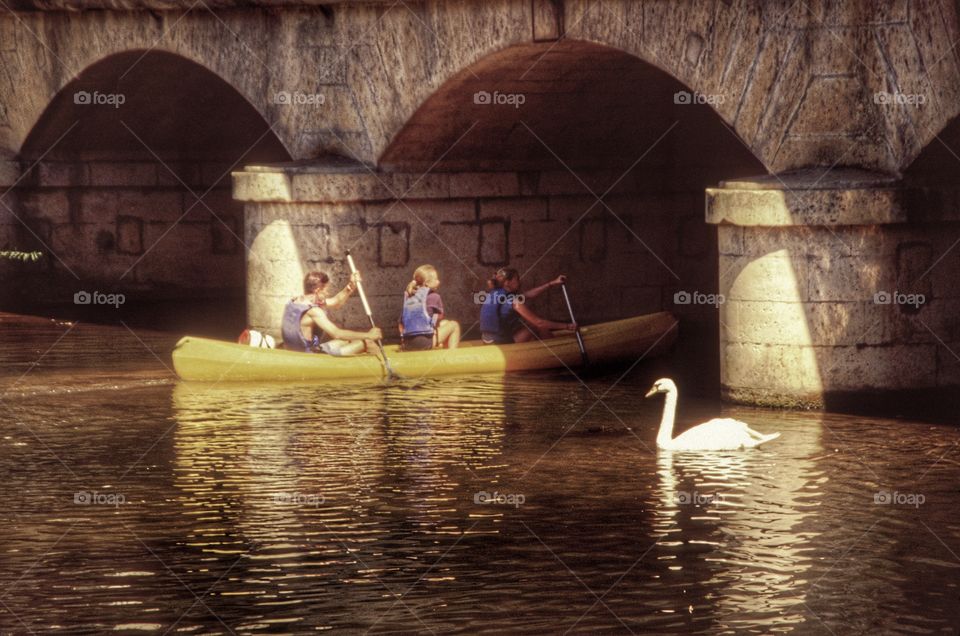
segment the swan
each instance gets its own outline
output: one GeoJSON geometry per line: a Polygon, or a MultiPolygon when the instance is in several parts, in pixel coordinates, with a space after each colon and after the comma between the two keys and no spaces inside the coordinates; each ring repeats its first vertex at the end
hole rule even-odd
{"type": "Polygon", "coordinates": [[[663,450],[698,451],[734,450],[755,447],[779,437],[779,432],[767,435],[758,432],[752,429],[744,422],[728,418],[716,418],[692,428],[674,438],[673,431],[678,391],[674,382],[668,378],[658,379],[644,397],[648,398],[658,393],[666,393],[664,409],[656,441],[657,447],[663,450]]]}

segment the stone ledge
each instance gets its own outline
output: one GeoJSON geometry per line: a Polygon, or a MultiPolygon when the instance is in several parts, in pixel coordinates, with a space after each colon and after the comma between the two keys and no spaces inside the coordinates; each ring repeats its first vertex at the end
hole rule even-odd
{"type": "MultiPolygon", "coordinates": [[[[552,196],[583,195],[589,191],[578,178],[570,174],[551,171],[540,173],[532,179],[530,173],[506,172],[437,172],[433,173],[381,172],[363,164],[341,160],[325,161],[294,162],[279,164],[245,166],[242,170],[233,172],[234,198],[245,202],[326,203],[404,199],[451,199],[512,198],[524,196],[552,196]]],[[[595,192],[602,193],[615,184],[611,196],[629,193],[636,190],[632,179],[618,179],[620,175],[597,172],[580,176],[595,192]]]]}
{"type": "Polygon", "coordinates": [[[908,217],[901,190],[896,179],[889,175],[851,170],[839,170],[826,173],[808,170],[793,173],[722,182],[720,187],[706,189],[706,222],[712,224],[727,224],[739,226],[825,226],[876,225],[908,222],[908,217]]]}

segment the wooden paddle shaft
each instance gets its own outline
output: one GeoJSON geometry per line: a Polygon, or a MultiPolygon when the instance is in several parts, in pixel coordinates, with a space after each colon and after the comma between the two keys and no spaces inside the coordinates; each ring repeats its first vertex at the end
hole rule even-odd
{"type": "MultiPolygon", "coordinates": [[[[576,321],[565,284],[561,283],[561,287],[571,321],[576,325],[576,321]]],[[[587,356],[581,333],[580,332],[579,326],[577,326],[575,333],[580,351],[585,363],[587,362],[587,356]]]]}
{"type": "MultiPolygon", "coordinates": [[[[372,312],[370,307],[361,282],[357,281],[357,288],[366,314],[370,320],[371,327],[376,327],[372,316],[372,312]]],[[[352,256],[348,250],[347,252],[347,259],[352,274],[357,272],[352,256]]]]}

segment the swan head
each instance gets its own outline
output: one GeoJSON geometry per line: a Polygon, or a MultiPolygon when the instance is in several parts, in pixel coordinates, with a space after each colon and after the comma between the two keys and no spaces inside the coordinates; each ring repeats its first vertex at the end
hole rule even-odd
{"type": "Polygon", "coordinates": [[[671,392],[676,393],[677,389],[675,384],[670,378],[662,378],[657,380],[646,394],[645,397],[648,398],[658,393],[669,393],[671,392]]]}

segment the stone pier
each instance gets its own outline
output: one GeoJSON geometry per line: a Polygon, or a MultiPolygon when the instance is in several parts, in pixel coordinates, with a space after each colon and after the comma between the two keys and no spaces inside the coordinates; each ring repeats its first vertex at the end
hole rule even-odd
{"type": "Polygon", "coordinates": [[[720,311],[721,388],[723,398],[741,403],[796,407],[830,407],[885,394],[922,395],[960,386],[960,323],[960,254],[953,249],[960,237],[955,199],[910,189],[892,177],[850,170],[811,171],[730,181],[707,191],[707,221],[718,226],[720,290],[726,299],[720,311]]]}

